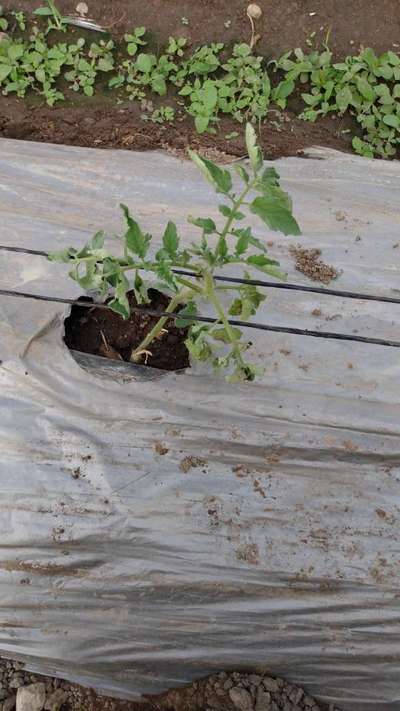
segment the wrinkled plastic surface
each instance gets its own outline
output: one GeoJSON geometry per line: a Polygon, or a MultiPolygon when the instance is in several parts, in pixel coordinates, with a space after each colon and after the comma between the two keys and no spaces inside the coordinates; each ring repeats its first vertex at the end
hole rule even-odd
{"type": "MultiPolygon", "coordinates": [[[[255,360],[266,364],[265,376],[254,385],[231,385],[199,371],[168,375],[144,382],[136,372],[111,377],[91,364],[83,370],[62,343],[63,309],[57,304],[0,298],[1,503],[0,508],[0,654],[25,660],[30,668],[63,676],[116,694],[132,696],[161,691],[216,670],[259,667],[294,680],[319,697],[349,711],[400,709],[400,564],[399,557],[400,477],[400,349],[251,331],[255,360]],[[182,459],[201,458],[202,464],[183,472],[182,459]],[[169,450],[164,456],[157,453],[157,442],[169,450]]],[[[214,194],[192,165],[164,154],[100,151],[1,140],[0,145],[0,243],[49,250],[77,244],[101,227],[111,235],[121,229],[117,203],[126,201],[146,229],[159,235],[168,218],[183,226],[188,213],[214,216],[214,194]]],[[[399,164],[372,161],[318,149],[310,160],[288,158],[275,164],[294,199],[294,210],[303,230],[302,245],[321,248],[324,260],[343,271],[335,287],[384,294],[399,293],[399,164]]],[[[400,340],[400,306],[272,290],[257,317],[259,321],[400,340]]],[[[66,268],[41,258],[0,253],[0,287],[70,297],[80,293],[65,276],[66,268]]],[[[258,235],[275,242],[271,250],[289,271],[289,280],[310,283],[295,270],[287,249],[293,238],[269,235],[257,224],[258,235]]],[[[194,228],[187,225],[182,233],[188,241],[194,228]]]]}

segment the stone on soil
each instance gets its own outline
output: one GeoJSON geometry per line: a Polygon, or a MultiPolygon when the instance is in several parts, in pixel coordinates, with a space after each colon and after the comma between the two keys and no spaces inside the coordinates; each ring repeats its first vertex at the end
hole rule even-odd
{"type": "Polygon", "coordinates": [[[240,711],[253,711],[254,707],[252,698],[249,692],[242,688],[236,687],[230,689],[229,694],[231,700],[236,709],[240,711]]]}
{"type": "Polygon", "coordinates": [[[39,682],[25,687],[20,687],[17,692],[16,705],[16,711],[42,711],[46,700],[46,691],[44,683],[39,682]]]}

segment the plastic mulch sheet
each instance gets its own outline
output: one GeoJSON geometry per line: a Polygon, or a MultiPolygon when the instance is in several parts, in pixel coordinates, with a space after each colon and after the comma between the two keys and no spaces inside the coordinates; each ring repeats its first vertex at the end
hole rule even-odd
{"type": "MultiPolygon", "coordinates": [[[[306,687],[310,693],[347,711],[400,709],[400,352],[398,348],[252,331],[254,361],[265,364],[265,375],[255,384],[232,385],[198,369],[143,379],[141,370],[89,359],[77,363],[63,343],[63,319],[68,310],[58,304],[0,297],[0,655],[24,660],[30,669],[62,676],[122,696],[154,693],[221,669],[266,669],[306,687]]],[[[77,245],[101,227],[111,236],[121,229],[118,202],[126,202],[146,229],[159,235],[168,218],[176,220],[188,241],[196,228],[185,224],[186,214],[217,216],[217,201],[193,164],[163,154],[105,151],[0,140],[0,244],[45,250],[77,245]]],[[[288,271],[290,282],[311,283],[294,269],[289,244],[321,248],[323,260],[341,271],[334,288],[391,296],[399,294],[400,165],[315,149],[309,160],[290,158],[274,163],[294,200],[294,211],[304,233],[297,239],[269,234],[256,223],[259,236],[274,243],[270,250],[288,271]]],[[[269,289],[257,321],[400,341],[400,305],[269,289]]],[[[40,257],[0,252],[0,288],[73,298],[81,293],[66,276],[67,268],[40,257]]]]}

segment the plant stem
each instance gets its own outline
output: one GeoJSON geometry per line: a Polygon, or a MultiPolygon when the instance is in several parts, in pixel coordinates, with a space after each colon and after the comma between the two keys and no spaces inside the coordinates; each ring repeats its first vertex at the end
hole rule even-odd
{"type": "Polygon", "coordinates": [[[210,302],[214,307],[219,319],[224,327],[233,351],[239,364],[245,369],[245,366],[240,349],[232,328],[226,315],[223,307],[218,297],[215,282],[212,274],[208,273],[204,276],[206,288],[206,295],[210,302]]]}
{"type": "MultiPolygon", "coordinates": [[[[135,363],[140,362],[143,353],[152,342],[158,336],[169,319],[169,316],[162,316],[135,350],[132,353],[130,360],[135,363]]],[[[175,309],[184,298],[181,290],[172,298],[165,311],[169,313],[173,313],[175,309]]]]}
{"type": "MultiPolygon", "coordinates": [[[[230,216],[228,217],[225,225],[220,235],[220,239],[218,243],[224,239],[228,234],[235,219],[236,213],[243,203],[247,195],[253,188],[255,183],[255,179],[248,183],[242,192],[237,199],[238,200],[233,201],[233,205],[230,216]]],[[[216,250],[218,252],[218,245],[216,250]]]]}

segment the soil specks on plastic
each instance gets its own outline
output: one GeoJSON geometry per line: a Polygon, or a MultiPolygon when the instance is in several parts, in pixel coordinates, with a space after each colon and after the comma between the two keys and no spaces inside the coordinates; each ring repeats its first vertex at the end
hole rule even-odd
{"type": "Polygon", "coordinates": [[[295,269],[314,281],[318,281],[324,284],[328,284],[338,276],[338,272],[335,267],[328,265],[320,259],[321,254],[321,250],[317,249],[306,249],[299,246],[290,246],[289,252],[295,262],[295,269]]]}
{"type": "Polygon", "coordinates": [[[258,544],[252,543],[240,545],[236,550],[236,556],[237,560],[245,562],[251,565],[259,565],[260,559],[259,549],[258,544]]]}
{"type": "Polygon", "coordinates": [[[205,467],[207,463],[204,459],[198,457],[192,456],[187,456],[181,461],[180,466],[180,470],[185,473],[188,473],[192,468],[205,467]]]}
{"type": "Polygon", "coordinates": [[[156,442],[153,447],[155,452],[161,456],[162,456],[166,455],[169,451],[168,447],[167,447],[163,444],[160,442],[156,442]]]}

